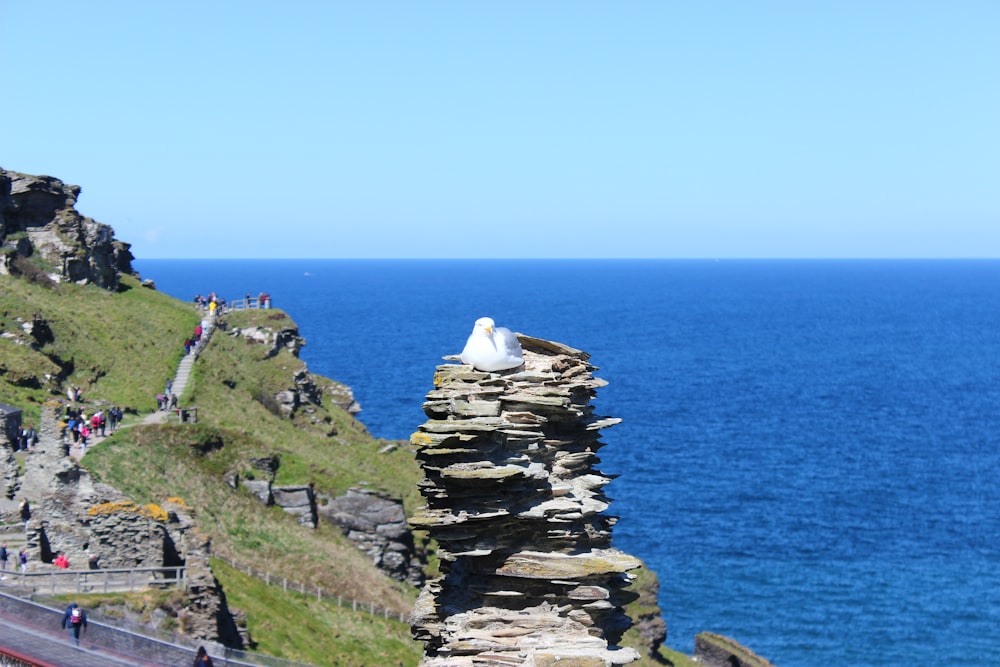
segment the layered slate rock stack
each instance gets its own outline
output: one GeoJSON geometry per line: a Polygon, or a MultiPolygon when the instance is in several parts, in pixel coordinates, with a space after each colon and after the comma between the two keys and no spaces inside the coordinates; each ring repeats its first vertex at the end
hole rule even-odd
{"type": "Polygon", "coordinates": [[[600,430],[621,420],[594,416],[590,401],[605,382],[593,376],[588,354],[557,343],[519,335],[525,358],[524,367],[493,373],[453,364],[439,366],[423,409],[429,418],[411,438],[426,476],[420,487],[427,504],[410,521],[412,527],[425,530],[439,542],[443,576],[425,584],[411,618],[413,635],[425,643],[424,667],[568,665],[594,667],[628,663],[639,657],[632,649],[614,647],[631,622],[621,608],[636,596],[624,589],[630,581],[626,572],[641,565],[638,560],[611,547],[611,530],[616,518],[603,513],[609,502],[602,489],[611,479],[597,471],[600,430]]]}

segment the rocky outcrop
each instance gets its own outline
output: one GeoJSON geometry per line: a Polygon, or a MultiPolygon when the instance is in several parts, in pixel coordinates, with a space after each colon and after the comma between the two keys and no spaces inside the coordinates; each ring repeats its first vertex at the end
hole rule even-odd
{"type": "Polygon", "coordinates": [[[113,228],[77,213],[75,206],[81,190],[79,186],[65,184],[57,178],[46,176],[34,176],[0,169],[0,241],[3,245],[0,273],[23,272],[33,264],[23,262],[28,257],[36,258],[46,267],[51,278],[82,283],[92,283],[108,289],[118,289],[120,273],[132,273],[130,245],[115,239],[113,228]]]}
{"type": "Polygon", "coordinates": [[[341,528],[347,538],[370,557],[373,564],[392,578],[418,586],[424,584],[423,565],[415,547],[413,537],[408,527],[402,501],[380,492],[368,489],[355,488],[340,497],[321,499],[319,512],[321,518],[341,528]]]}
{"type": "MultiPolygon", "coordinates": [[[[306,343],[305,339],[300,336],[297,327],[286,324],[281,326],[269,327],[258,326],[241,328],[232,327],[229,335],[241,337],[249,342],[264,346],[265,352],[265,357],[273,357],[283,349],[288,349],[294,356],[298,357],[300,351],[306,343]]],[[[278,314],[281,319],[286,319],[284,315],[278,314]]]]}
{"type": "Polygon", "coordinates": [[[283,416],[290,417],[300,408],[321,405],[322,399],[322,392],[316,384],[314,376],[304,367],[295,371],[292,376],[293,386],[277,393],[274,397],[280,406],[283,416]]]}
{"type": "Polygon", "coordinates": [[[758,656],[750,650],[731,639],[717,634],[705,632],[695,636],[695,660],[706,667],[773,667],[772,663],[758,656]]]}
{"type": "Polygon", "coordinates": [[[299,524],[311,528],[317,528],[317,511],[314,490],[311,485],[290,486],[271,486],[271,493],[274,503],[286,512],[295,516],[299,524]]]}
{"type": "Polygon", "coordinates": [[[411,617],[413,635],[425,643],[424,667],[544,665],[564,664],[597,667],[627,663],[639,658],[635,651],[614,646],[630,623],[621,607],[636,596],[624,589],[630,581],[626,572],[641,565],[637,559],[611,547],[611,530],[616,518],[604,514],[609,502],[602,489],[610,480],[593,467],[599,463],[600,430],[620,420],[594,416],[590,401],[604,382],[593,376],[588,354],[560,344],[519,335],[526,363],[513,371],[480,372],[467,365],[440,365],[423,409],[429,418],[411,438],[425,474],[420,488],[427,504],[410,519],[411,527],[427,530],[438,542],[443,576],[425,584],[411,617]]]}
{"type": "Polygon", "coordinates": [[[318,521],[316,493],[312,485],[293,485],[277,486],[273,484],[280,464],[280,459],[277,455],[251,459],[249,463],[253,470],[249,472],[230,471],[224,476],[227,484],[234,489],[242,487],[253,495],[265,506],[276,505],[287,513],[296,516],[300,525],[316,529],[318,521]]]}
{"type": "MultiPolygon", "coordinates": [[[[327,384],[323,386],[319,383],[317,377],[311,374],[303,362],[301,366],[292,372],[290,385],[266,398],[265,405],[279,416],[290,418],[301,412],[311,415],[315,413],[315,406],[321,406],[324,395],[329,397],[331,402],[352,415],[356,415],[361,409],[349,387],[327,380],[327,384]]],[[[229,335],[242,338],[249,343],[263,346],[265,358],[273,357],[283,350],[287,350],[297,359],[306,342],[295,326],[286,323],[273,326],[233,327],[228,328],[229,335]]],[[[271,317],[278,321],[288,319],[283,313],[277,313],[271,317]]]]}

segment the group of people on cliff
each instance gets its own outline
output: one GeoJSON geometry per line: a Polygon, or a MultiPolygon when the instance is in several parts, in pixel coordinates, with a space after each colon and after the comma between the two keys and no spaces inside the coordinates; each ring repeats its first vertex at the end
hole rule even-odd
{"type": "Polygon", "coordinates": [[[178,397],[172,392],[167,394],[159,393],[156,395],[157,405],[157,409],[160,411],[175,409],[178,404],[178,397]]]}
{"type": "Polygon", "coordinates": [[[123,417],[123,410],[117,406],[106,409],[97,409],[88,416],[82,407],[75,407],[71,405],[65,408],[64,418],[60,425],[63,444],[69,444],[71,439],[73,446],[78,444],[85,450],[91,436],[105,437],[110,432],[114,432],[119,426],[123,417]]]}
{"type": "MultiPolygon", "coordinates": [[[[0,580],[5,580],[7,577],[8,565],[12,552],[9,550],[6,541],[0,547],[0,580]]],[[[20,573],[22,574],[26,573],[27,565],[27,551],[23,547],[17,555],[17,562],[20,573]]]]}
{"type": "Polygon", "coordinates": [[[21,426],[18,430],[14,451],[28,451],[34,447],[38,440],[37,434],[30,423],[21,426]]]}
{"type": "Polygon", "coordinates": [[[210,292],[207,298],[199,294],[195,296],[194,301],[197,306],[204,311],[207,311],[211,317],[221,314],[225,311],[226,303],[225,299],[218,297],[215,292],[210,292]]]}
{"type": "Polygon", "coordinates": [[[199,323],[194,329],[193,334],[189,337],[185,339],[183,344],[186,355],[190,354],[192,350],[196,349],[200,342],[205,328],[205,323],[199,323]]]}
{"type": "MultiPolygon", "coordinates": [[[[217,296],[215,292],[210,292],[208,297],[198,294],[195,295],[194,302],[199,308],[212,314],[221,314],[226,311],[227,304],[226,300],[217,296]]],[[[253,307],[261,309],[269,309],[271,305],[271,296],[265,292],[259,292],[255,303],[249,291],[245,293],[244,303],[240,306],[238,299],[233,306],[238,309],[241,307],[246,309],[253,307]]]]}

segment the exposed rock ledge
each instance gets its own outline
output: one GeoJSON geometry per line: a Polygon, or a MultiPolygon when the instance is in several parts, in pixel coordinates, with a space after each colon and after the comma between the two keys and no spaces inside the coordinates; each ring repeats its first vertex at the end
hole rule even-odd
{"type": "Polygon", "coordinates": [[[411,526],[427,530],[439,543],[444,577],[426,583],[410,619],[414,637],[425,642],[424,667],[583,665],[597,667],[625,664],[639,658],[635,650],[614,646],[631,623],[621,607],[636,596],[624,589],[630,583],[626,571],[639,567],[640,561],[611,547],[611,528],[616,518],[602,514],[610,502],[601,489],[611,480],[597,471],[600,430],[620,420],[594,417],[589,401],[605,382],[593,377],[587,354],[564,345],[519,335],[525,354],[525,367],[498,373],[479,372],[466,365],[440,365],[423,409],[429,418],[411,438],[426,476],[420,488],[428,504],[411,518],[411,526]]]}
{"type": "Polygon", "coordinates": [[[113,228],[80,214],[74,208],[81,190],[79,186],[65,184],[59,179],[48,176],[33,176],[0,169],[0,241],[3,245],[3,252],[0,256],[0,275],[19,270],[19,260],[37,255],[51,270],[50,279],[94,284],[109,289],[118,289],[120,273],[132,274],[130,244],[115,240],[113,228]]]}

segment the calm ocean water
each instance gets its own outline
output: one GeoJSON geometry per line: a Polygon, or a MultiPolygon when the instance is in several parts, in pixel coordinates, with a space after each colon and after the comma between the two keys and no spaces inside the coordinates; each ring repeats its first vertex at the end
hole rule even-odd
{"type": "Polygon", "coordinates": [[[502,326],[587,350],[609,384],[597,397],[597,412],[625,419],[621,425],[604,431],[603,471],[622,475],[610,486],[617,547],[642,557],[659,574],[670,645],[691,652],[694,634],[705,629],[732,636],[781,667],[981,664],[1000,647],[1000,261],[550,261],[144,260],[135,265],[162,290],[185,300],[213,290],[229,299],[265,291],[297,321],[308,343],[302,354],[311,370],[351,385],[364,410],[359,417],[378,438],[405,439],[425,418],[419,409],[441,356],[459,352],[476,318],[488,314],[502,326]]]}

